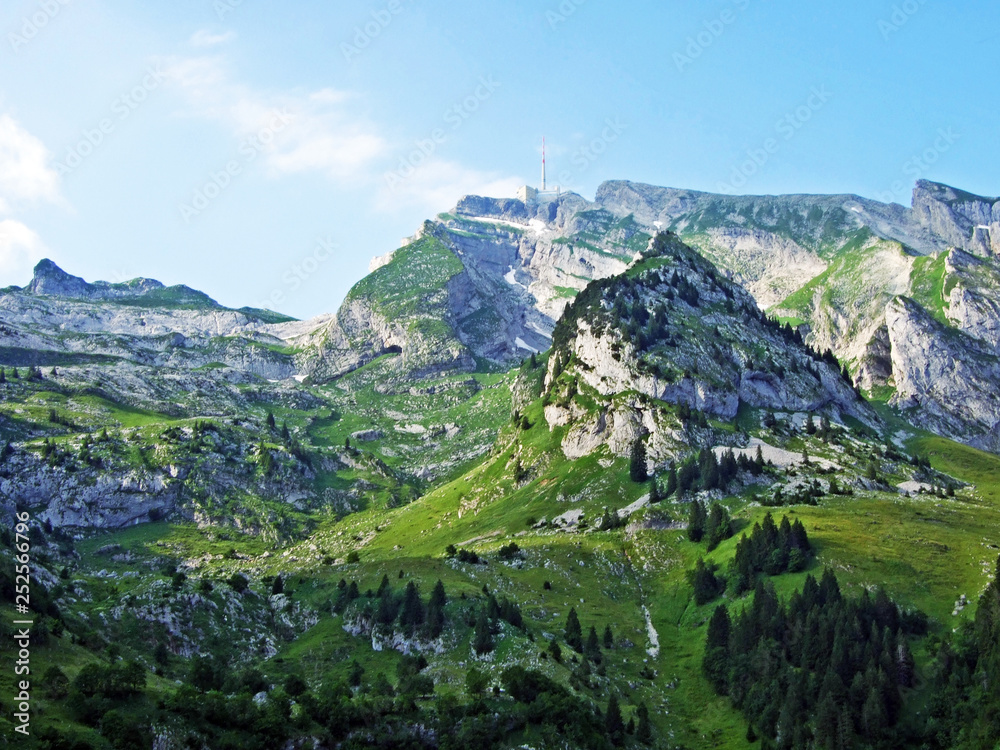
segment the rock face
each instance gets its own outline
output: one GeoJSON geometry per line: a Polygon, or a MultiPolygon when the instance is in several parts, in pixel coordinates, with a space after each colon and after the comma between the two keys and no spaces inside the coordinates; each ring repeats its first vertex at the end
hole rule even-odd
{"type": "Polygon", "coordinates": [[[275,470],[266,477],[245,468],[254,466],[255,433],[236,427],[218,427],[200,434],[187,427],[163,434],[157,448],[144,454],[141,462],[135,461],[134,432],[97,438],[93,452],[105,455],[97,465],[78,459],[83,446],[82,438],[72,437],[46,461],[30,448],[18,449],[4,459],[0,480],[0,515],[12,513],[17,505],[36,508],[35,516],[65,529],[121,528],[173,515],[207,525],[232,526],[274,538],[280,524],[260,509],[261,503],[253,498],[271,498],[292,508],[321,507],[327,501],[316,493],[312,481],[314,474],[309,465],[292,454],[276,460],[275,470]]]}
{"type": "Polygon", "coordinates": [[[917,222],[949,245],[985,257],[1000,255],[1000,199],[982,198],[948,186],[921,180],[916,185],[913,195],[913,213],[917,222]]]}
{"type": "Polygon", "coordinates": [[[947,318],[958,328],[972,336],[992,345],[1000,351],[1000,266],[985,259],[981,259],[956,249],[946,257],[944,289],[947,293],[947,318]]]}
{"type": "MultiPolygon", "coordinates": [[[[912,208],[874,201],[852,195],[726,196],[619,181],[602,184],[592,204],[572,194],[539,205],[474,197],[463,198],[453,212],[438,218],[439,237],[461,258],[467,272],[453,280],[453,294],[474,277],[479,288],[502,277],[518,294],[504,296],[503,312],[474,334],[456,334],[479,357],[509,362],[545,345],[545,339],[567,303],[590,281],[620,273],[658,230],[671,229],[752,293],[758,305],[806,327],[808,341],[816,350],[832,349],[866,389],[894,387],[896,364],[905,354],[894,353],[886,325],[886,307],[898,296],[909,296],[940,321],[996,346],[1000,329],[997,294],[998,202],[923,180],[915,185],[912,208]],[[515,336],[502,336],[513,325],[515,336]]],[[[958,406],[951,436],[975,442],[983,425],[971,421],[963,432],[958,406]]]]}
{"type": "Polygon", "coordinates": [[[961,331],[957,331],[938,322],[912,300],[900,297],[890,303],[886,312],[888,335],[891,343],[892,363],[896,386],[895,402],[906,411],[914,424],[993,452],[1000,452],[1000,360],[994,347],[961,331]]]}

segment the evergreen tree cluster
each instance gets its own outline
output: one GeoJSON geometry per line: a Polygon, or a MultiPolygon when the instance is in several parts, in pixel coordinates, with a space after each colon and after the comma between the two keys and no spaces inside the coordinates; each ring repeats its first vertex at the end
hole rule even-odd
{"type": "Polygon", "coordinates": [[[582,626],[575,608],[570,608],[564,630],[564,639],[567,645],[577,652],[584,655],[585,659],[599,665],[603,660],[602,647],[606,650],[614,648],[614,637],[610,625],[606,625],[602,635],[598,636],[597,628],[591,624],[586,638],[584,638],[582,626]]]}
{"type": "MultiPolygon", "coordinates": [[[[759,320],[768,328],[777,333],[788,343],[802,347],[814,362],[828,365],[849,385],[854,387],[854,382],[846,365],[842,365],[834,353],[830,349],[820,352],[805,342],[799,328],[794,328],[787,322],[783,324],[776,319],[769,316],[764,311],[758,311],[759,320]]],[[[818,378],[818,373],[815,367],[809,367],[809,371],[818,378]]]]}
{"type": "Polygon", "coordinates": [[[964,624],[950,641],[945,641],[938,650],[930,670],[930,700],[925,730],[926,740],[932,748],[992,748],[1000,736],[1000,557],[998,557],[993,580],[981,595],[973,622],[964,624]]]}
{"type": "Polygon", "coordinates": [[[708,421],[707,416],[704,412],[692,408],[689,404],[682,402],[677,406],[677,416],[685,428],[696,427],[700,427],[704,428],[708,426],[708,421]]]}
{"type": "MultiPolygon", "coordinates": [[[[361,611],[361,617],[384,627],[399,631],[409,637],[419,637],[425,639],[436,639],[443,631],[445,623],[445,607],[447,599],[443,583],[438,579],[425,605],[420,595],[418,586],[411,580],[399,593],[392,588],[388,576],[384,575],[377,592],[367,591],[365,595],[367,601],[361,611]]],[[[338,592],[332,608],[336,614],[343,614],[352,603],[362,597],[357,582],[341,579],[338,585],[338,592]]]]}
{"type": "Polygon", "coordinates": [[[668,471],[665,493],[666,498],[674,495],[681,497],[690,492],[718,490],[725,492],[735,480],[741,471],[756,477],[764,473],[766,466],[759,446],[755,458],[751,459],[742,452],[737,457],[731,448],[724,451],[719,458],[713,449],[703,448],[697,456],[691,456],[681,463],[679,467],[672,465],[668,471]]]}
{"type": "Polygon", "coordinates": [[[690,506],[687,533],[689,540],[697,543],[706,539],[709,551],[714,549],[723,541],[733,536],[732,520],[727,508],[718,502],[713,502],[707,512],[704,504],[698,500],[694,500],[690,506]]]}
{"type": "Polygon", "coordinates": [[[712,601],[725,590],[725,578],[717,574],[720,567],[714,563],[706,563],[703,558],[699,558],[694,568],[687,574],[689,582],[692,586],[696,605],[701,606],[712,601]]]}
{"type": "Polygon", "coordinates": [[[511,542],[499,548],[498,557],[501,561],[510,562],[523,559],[524,556],[520,547],[515,542],[511,542]]]}
{"type": "Polygon", "coordinates": [[[450,544],[446,547],[445,556],[450,559],[457,559],[460,563],[471,564],[487,564],[486,560],[478,555],[475,551],[462,548],[456,548],[454,544],[450,544]]]}
{"type": "Polygon", "coordinates": [[[744,534],[738,542],[735,555],[730,563],[729,578],[733,594],[738,596],[752,589],[759,574],[773,576],[786,572],[799,572],[805,568],[812,553],[807,533],[801,521],[789,522],[788,517],[783,515],[780,525],[775,524],[772,516],[769,512],[761,523],[755,523],[749,537],[744,534]]]}
{"type": "MultiPolygon", "coordinates": [[[[37,730],[37,746],[43,750],[94,750],[111,746],[120,750],[137,750],[153,746],[152,726],[184,727],[185,746],[217,748],[221,750],[263,750],[314,741],[321,746],[355,750],[373,748],[463,750],[508,747],[512,733],[537,733],[547,746],[607,750],[623,744],[627,728],[617,698],[609,702],[607,712],[539,672],[513,666],[499,675],[499,680],[513,700],[483,697],[485,681],[470,672],[468,683],[479,687],[464,704],[454,696],[437,697],[430,706],[422,700],[434,695],[435,684],[424,656],[401,656],[396,664],[394,685],[384,672],[369,675],[355,659],[312,683],[294,671],[273,687],[256,667],[233,670],[211,656],[193,659],[188,679],[158,701],[143,691],[147,672],[139,663],[85,666],[71,683],[58,667],[45,673],[44,688],[50,698],[68,693],[67,705],[71,715],[100,733],[100,737],[81,734],[57,724],[37,730]],[[260,691],[268,691],[268,700],[258,703],[253,696],[260,691]]],[[[647,710],[640,704],[635,713],[640,722],[634,736],[645,745],[654,740],[647,710]]]]}
{"type": "Polygon", "coordinates": [[[757,732],[781,748],[815,748],[899,747],[904,735],[896,729],[904,707],[901,689],[913,684],[914,664],[907,636],[923,634],[926,620],[904,612],[880,589],[873,597],[865,590],[856,598],[843,597],[835,574],[826,569],[820,582],[808,575],[801,593],[795,592],[785,604],[779,601],[770,582],[757,581],[752,603],[732,618],[724,605],[718,605],[710,620],[703,663],[704,673],[718,693],[725,695],[753,722],[757,732]]]}
{"type": "Polygon", "coordinates": [[[603,531],[610,531],[621,528],[626,526],[628,522],[628,517],[619,516],[617,511],[606,507],[600,521],[599,529],[603,531]]]}
{"type": "Polygon", "coordinates": [[[473,648],[477,654],[482,655],[493,651],[495,647],[495,636],[501,633],[501,621],[507,622],[512,627],[523,630],[524,626],[523,618],[518,605],[506,597],[499,600],[490,592],[486,599],[479,607],[474,617],[470,623],[474,629],[473,636],[473,648]]]}

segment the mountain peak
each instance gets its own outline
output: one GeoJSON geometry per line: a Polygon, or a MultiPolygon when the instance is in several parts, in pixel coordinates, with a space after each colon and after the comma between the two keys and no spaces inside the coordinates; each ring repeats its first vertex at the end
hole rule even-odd
{"type": "Polygon", "coordinates": [[[921,198],[928,198],[947,203],[978,203],[991,204],[996,203],[1000,199],[981,196],[941,183],[925,180],[917,180],[913,192],[915,206],[921,198]]]}
{"type": "Polygon", "coordinates": [[[67,273],[51,260],[46,258],[39,261],[36,265],[33,272],[33,278],[25,290],[35,295],[77,297],[86,296],[90,289],[90,285],[82,278],[67,273]]]}
{"type": "Polygon", "coordinates": [[[139,277],[123,282],[96,281],[92,283],[66,272],[50,259],[43,259],[35,265],[33,278],[23,291],[32,295],[91,301],[124,302],[141,298],[152,304],[160,304],[167,307],[174,306],[219,307],[218,303],[202,292],[181,285],[169,287],[154,279],[139,277]]]}

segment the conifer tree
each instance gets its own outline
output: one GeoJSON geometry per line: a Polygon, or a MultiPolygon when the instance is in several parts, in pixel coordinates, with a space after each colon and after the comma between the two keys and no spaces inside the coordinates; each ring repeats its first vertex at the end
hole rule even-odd
{"type": "Polygon", "coordinates": [[[645,444],[642,438],[636,438],[632,445],[630,457],[630,477],[633,482],[640,483],[645,483],[648,479],[648,475],[646,461],[647,458],[645,444]]]}
{"type": "Polygon", "coordinates": [[[400,616],[400,623],[404,631],[412,635],[425,621],[425,614],[418,590],[414,582],[410,580],[404,590],[403,601],[400,616]]]}
{"type": "Polygon", "coordinates": [[[390,589],[390,582],[387,574],[384,574],[380,582],[379,588],[377,589],[376,594],[377,596],[381,597],[384,593],[390,589]]]}
{"type": "Polygon", "coordinates": [[[720,694],[726,694],[728,690],[728,678],[729,662],[728,651],[731,628],[731,623],[727,608],[720,604],[714,611],[709,623],[703,662],[703,671],[715,689],[720,694]]]}
{"type": "Polygon", "coordinates": [[[704,506],[699,500],[694,500],[691,504],[688,521],[687,534],[689,540],[696,543],[701,541],[705,532],[706,520],[706,514],[704,506]]]}
{"type": "Polygon", "coordinates": [[[713,550],[723,541],[732,536],[732,521],[728,511],[724,506],[717,502],[713,502],[707,520],[705,534],[709,551],[713,550]]]}
{"type": "Polygon", "coordinates": [[[614,639],[612,630],[610,624],[608,624],[605,629],[603,633],[603,647],[606,649],[612,649],[614,646],[614,639]]]}
{"type": "Polygon", "coordinates": [[[584,653],[587,658],[596,663],[600,663],[602,657],[598,635],[595,627],[591,626],[588,633],[587,639],[585,644],[584,653]]]}
{"type": "Polygon", "coordinates": [[[707,566],[703,558],[699,558],[693,570],[688,574],[693,587],[696,606],[701,606],[715,599],[719,593],[719,582],[715,575],[715,568],[707,566]]]}
{"type": "Polygon", "coordinates": [[[446,595],[444,586],[441,580],[439,579],[432,590],[427,608],[426,625],[426,635],[431,638],[436,638],[443,632],[445,617],[444,609],[446,602],[446,595]]]}
{"type": "Polygon", "coordinates": [[[568,615],[564,633],[565,637],[565,643],[578,652],[583,652],[582,629],[575,608],[571,608],[568,615]]]}
{"type": "Polygon", "coordinates": [[[672,496],[677,492],[678,486],[678,477],[676,465],[672,464],[671,465],[668,471],[667,480],[667,484],[663,495],[667,498],[672,496]]]}
{"type": "Polygon", "coordinates": [[[265,476],[270,474],[273,470],[274,464],[273,458],[270,451],[262,440],[258,446],[258,451],[259,463],[261,470],[265,476]]]}
{"type": "Polygon", "coordinates": [[[619,703],[617,696],[612,695],[609,700],[608,708],[605,717],[605,730],[608,737],[615,746],[619,746],[623,744],[625,727],[622,716],[619,703]]]}
{"type": "Polygon", "coordinates": [[[652,726],[650,721],[648,708],[644,702],[639,704],[635,714],[638,718],[638,722],[635,735],[636,741],[644,745],[650,745],[653,740],[652,726]]]}
{"type": "Polygon", "coordinates": [[[473,639],[473,647],[477,654],[482,655],[493,651],[494,647],[494,643],[490,623],[485,608],[481,608],[476,621],[473,639]]]}

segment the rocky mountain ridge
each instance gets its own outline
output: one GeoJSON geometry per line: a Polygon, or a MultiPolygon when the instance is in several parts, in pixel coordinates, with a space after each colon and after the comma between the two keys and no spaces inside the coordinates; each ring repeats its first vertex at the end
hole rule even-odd
{"type": "MultiPolygon", "coordinates": [[[[915,185],[912,208],[851,196],[725,196],[622,182],[603,183],[592,203],[572,193],[533,203],[469,196],[420,231],[436,237],[464,267],[444,290],[452,334],[476,358],[508,364],[545,347],[562,309],[591,281],[621,273],[659,230],[670,229],[750,291],[762,308],[802,329],[807,341],[817,350],[831,349],[867,391],[889,394],[899,404],[916,395],[933,402],[937,411],[954,413],[945,434],[981,448],[1000,450],[1000,428],[984,413],[971,418],[961,405],[962,381],[945,402],[941,391],[897,392],[897,372],[922,344],[891,337],[886,326],[886,308],[899,296],[910,298],[947,326],[994,345],[1000,321],[995,301],[999,288],[996,249],[1000,236],[1000,200],[980,197],[924,180],[915,185]],[[476,315],[461,314],[466,303],[476,315]]],[[[398,259],[395,255],[374,272],[388,274],[398,259]]],[[[351,299],[354,305],[368,306],[363,295],[351,299]]],[[[408,346],[396,336],[392,345],[406,351],[408,346]]]]}
{"type": "MultiPolygon", "coordinates": [[[[751,293],[759,306],[798,327],[816,350],[830,349],[848,366],[860,387],[912,406],[916,398],[953,417],[935,422],[950,436],[988,450],[1000,450],[1000,428],[985,412],[970,415],[963,404],[977,402],[960,377],[948,392],[923,386],[906,374],[922,352],[945,351],[891,334],[886,311],[898,296],[911,299],[940,323],[996,348],[1000,334],[1000,263],[1000,202],[923,180],[915,185],[912,208],[851,196],[725,196],[613,180],[600,186],[593,203],[571,192],[526,204],[518,200],[465,196],[453,210],[425,223],[407,245],[378,260],[370,274],[353,288],[335,315],[295,322],[263,311],[225,309],[200,292],[144,279],[118,284],[88,283],[43,260],[26,289],[7,289],[0,296],[0,345],[10,363],[128,361],[149,366],[188,369],[223,367],[266,380],[330,382],[386,356],[400,381],[511,366],[531,353],[547,350],[555,324],[567,304],[592,281],[622,273],[660,229],[673,231],[751,293]]],[[[1000,396],[986,378],[987,398],[1000,396]]]]}

